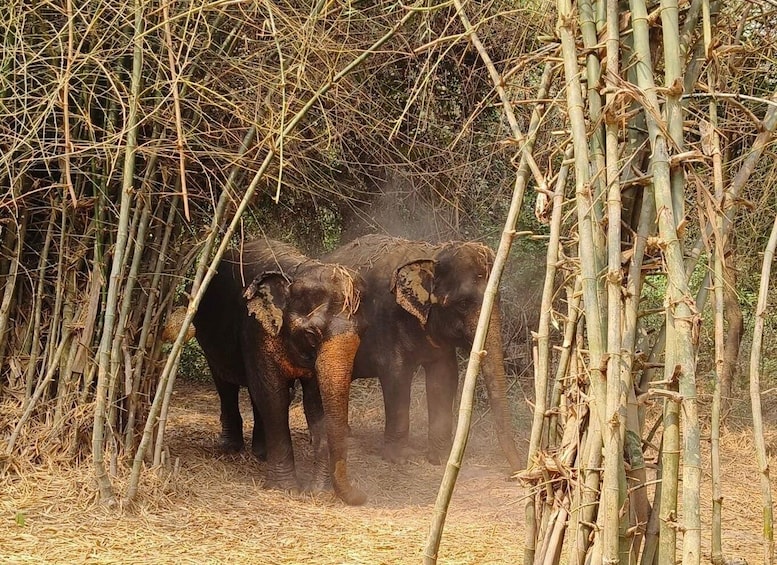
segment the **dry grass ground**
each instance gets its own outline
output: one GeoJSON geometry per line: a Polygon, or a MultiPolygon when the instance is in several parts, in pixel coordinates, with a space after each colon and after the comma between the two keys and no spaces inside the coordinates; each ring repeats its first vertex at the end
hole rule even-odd
{"type": "MultiPolygon", "coordinates": [[[[384,411],[376,382],[359,382],[354,389],[351,422],[354,432],[349,459],[353,478],[369,495],[368,504],[358,508],[347,507],[329,495],[294,495],[261,489],[263,466],[248,455],[222,456],[214,449],[219,428],[216,396],[210,385],[179,383],[175,397],[168,438],[172,462],[161,474],[146,472],[138,502],[120,509],[106,510],[96,500],[91,468],[86,464],[64,466],[48,462],[0,477],[0,563],[167,563],[358,564],[419,563],[443,469],[427,463],[421,454],[425,441],[425,403],[422,385],[414,389],[412,441],[420,454],[406,465],[388,465],[379,456],[384,411]]],[[[489,416],[479,412],[448,518],[439,562],[450,564],[509,564],[522,562],[524,491],[518,484],[506,481],[507,469],[493,435],[489,416]]],[[[760,499],[749,428],[741,426],[723,432],[724,496],[724,545],[727,555],[745,557],[751,565],[760,562],[760,499]]],[[[310,456],[302,411],[296,402],[291,415],[301,476],[309,472],[310,456]]],[[[519,383],[515,389],[519,446],[525,450],[529,415],[519,383]]],[[[770,419],[770,447],[777,447],[774,410],[766,406],[770,419]]],[[[709,523],[709,482],[704,495],[703,520],[709,523]]],[[[126,477],[120,475],[114,481],[117,488],[124,489],[126,477]]],[[[250,408],[246,403],[243,410],[250,422],[250,408]]],[[[709,543],[705,538],[705,552],[708,559],[709,543]]]]}

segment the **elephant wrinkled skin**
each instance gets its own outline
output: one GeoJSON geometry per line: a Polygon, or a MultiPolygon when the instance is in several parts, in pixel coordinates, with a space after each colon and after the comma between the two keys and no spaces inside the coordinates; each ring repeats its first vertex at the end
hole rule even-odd
{"type": "MultiPolygon", "coordinates": [[[[365,281],[361,310],[368,323],[354,364],[354,378],[379,377],[382,386],[386,416],[384,457],[390,461],[403,462],[408,454],[410,397],[412,377],[419,365],[424,367],[429,417],[428,458],[432,463],[439,463],[448,456],[451,445],[454,402],[458,385],[457,347],[471,348],[487,281],[494,258],[493,252],[484,245],[468,242],[453,242],[436,245],[379,235],[369,235],[357,239],[324,256],[322,260],[352,267],[365,281]]],[[[511,416],[508,404],[501,332],[501,315],[498,301],[493,310],[485,346],[487,353],[482,365],[490,403],[495,418],[499,443],[513,471],[522,468],[513,438],[511,416]]]]}
{"type": "Polygon", "coordinates": [[[298,378],[302,381],[305,409],[316,458],[312,489],[323,489],[331,472],[332,484],[337,495],[348,504],[363,504],[367,495],[350,483],[347,473],[348,400],[354,359],[359,344],[362,327],[357,311],[359,304],[359,278],[343,267],[309,259],[290,246],[260,238],[226,254],[205,294],[194,319],[196,335],[208,361],[221,402],[222,444],[227,450],[235,451],[243,448],[242,420],[238,406],[239,386],[248,386],[254,410],[253,452],[258,456],[267,458],[267,486],[289,489],[298,488],[288,417],[290,398],[289,384],[298,378]]]}

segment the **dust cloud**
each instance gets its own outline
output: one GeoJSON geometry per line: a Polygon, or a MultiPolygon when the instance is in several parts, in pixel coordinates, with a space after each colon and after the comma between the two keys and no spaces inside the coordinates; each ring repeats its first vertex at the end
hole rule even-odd
{"type": "Polygon", "coordinates": [[[439,195],[425,195],[423,189],[412,187],[400,180],[387,182],[369,203],[355,210],[350,222],[344,227],[341,242],[346,243],[362,235],[373,233],[379,233],[414,240],[437,242],[460,238],[456,224],[456,209],[451,203],[441,202],[434,202],[433,198],[440,199],[439,195]]]}

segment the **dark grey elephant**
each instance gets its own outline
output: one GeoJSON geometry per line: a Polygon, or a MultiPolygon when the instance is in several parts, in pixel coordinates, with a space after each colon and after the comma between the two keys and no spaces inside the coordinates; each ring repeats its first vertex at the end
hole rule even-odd
{"type": "Polygon", "coordinates": [[[290,383],[299,377],[303,386],[305,411],[314,447],[316,461],[312,489],[323,489],[330,472],[335,493],[349,505],[363,504],[367,496],[349,481],[347,470],[348,403],[354,358],[360,342],[361,322],[357,311],[360,299],[359,278],[346,268],[309,259],[287,244],[263,239],[250,242],[226,254],[205,294],[194,319],[196,335],[208,361],[221,402],[222,445],[230,451],[243,449],[243,425],[238,406],[239,386],[248,386],[254,410],[253,452],[267,459],[267,486],[289,489],[298,489],[289,424],[290,383]]]}
{"type": "MultiPolygon", "coordinates": [[[[390,461],[401,462],[407,458],[409,431],[409,410],[412,378],[418,366],[424,366],[429,417],[428,442],[428,459],[437,464],[447,457],[451,446],[453,411],[458,382],[457,347],[471,349],[487,281],[494,258],[493,252],[484,245],[467,242],[455,242],[436,245],[378,235],[368,235],[355,240],[324,256],[322,260],[351,267],[363,277],[365,282],[361,309],[368,325],[362,337],[354,368],[354,378],[379,377],[382,386],[386,416],[384,457],[390,461]]],[[[496,422],[498,440],[512,470],[521,469],[520,458],[513,439],[511,413],[508,405],[501,333],[501,314],[498,302],[493,309],[485,348],[487,353],[482,365],[490,403],[496,422]]]]}

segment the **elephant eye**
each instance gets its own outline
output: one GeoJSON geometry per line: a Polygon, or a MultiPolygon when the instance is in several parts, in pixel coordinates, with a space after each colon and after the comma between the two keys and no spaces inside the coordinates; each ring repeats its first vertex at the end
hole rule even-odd
{"type": "Polygon", "coordinates": [[[454,303],[454,307],[457,311],[461,312],[465,312],[469,310],[471,303],[472,302],[468,299],[461,299],[463,300],[459,300],[454,303]]]}
{"type": "Polygon", "coordinates": [[[304,338],[307,343],[311,348],[315,348],[319,345],[320,339],[320,333],[317,329],[313,328],[309,328],[304,331],[304,338]]]}

